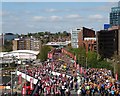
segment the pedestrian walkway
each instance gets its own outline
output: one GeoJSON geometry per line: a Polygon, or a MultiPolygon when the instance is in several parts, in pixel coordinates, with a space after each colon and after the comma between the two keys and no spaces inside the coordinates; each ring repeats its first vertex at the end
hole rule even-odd
{"type": "Polygon", "coordinates": [[[113,78],[111,70],[94,68],[85,69],[77,64],[75,66],[75,59],[73,63],[73,58],[71,58],[65,54],[60,52],[61,53],[53,53],[52,59],[49,59],[51,60],[45,62],[37,67],[29,68],[31,67],[26,68],[26,70],[22,69],[17,69],[21,72],[26,73],[26,74],[39,80],[39,81],[36,86],[37,86],[35,90],[33,95],[30,96],[44,94],[50,96],[48,95],[54,94],[52,95],[70,96],[70,94],[88,96],[97,95],[106,96],[110,95],[111,96],[120,96],[120,83],[113,78]],[[54,74],[52,73],[53,71],[54,73],[54,74]],[[57,74],[58,72],[59,74],[59,75],[57,74]],[[71,76],[68,76],[69,75],[71,76]]]}

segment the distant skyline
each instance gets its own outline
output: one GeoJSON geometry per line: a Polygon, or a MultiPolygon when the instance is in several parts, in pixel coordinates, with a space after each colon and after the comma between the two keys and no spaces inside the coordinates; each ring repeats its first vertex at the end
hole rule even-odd
{"type": "Polygon", "coordinates": [[[2,32],[5,33],[9,32],[21,34],[33,33],[38,32],[44,31],[57,32],[61,32],[65,31],[70,32],[70,30],[83,27],[92,28],[96,31],[103,29],[103,25],[106,23],[109,23],[109,14],[111,10],[111,7],[116,6],[117,6],[117,3],[115,2],[15,2],[3,2],[2,5],[2,12],[0,12],[0,14],[2,17],[2,32]]]}

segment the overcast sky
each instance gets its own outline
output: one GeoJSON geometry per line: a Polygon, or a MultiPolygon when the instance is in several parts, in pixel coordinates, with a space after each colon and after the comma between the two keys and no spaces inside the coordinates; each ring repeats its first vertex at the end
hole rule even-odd
{"type": "Polygon", "coordinates": [[[70,32],[71,29],[83,27],[93,28],[95,31],[103,29],[103,25],[106,23],[109,23],[109,14],[111,10],[111,7],[116,6],[117,6],[117,3],[113,2],[55,2],[15,2],[3,2],[2,5],[2,11],[0,12],[0,16],[2,16],[2,25],[2,32],[4,33],[9,32],[21,34],[21,33],[36,32],[41,31],[60,32],[65,31],[70,32]]]}

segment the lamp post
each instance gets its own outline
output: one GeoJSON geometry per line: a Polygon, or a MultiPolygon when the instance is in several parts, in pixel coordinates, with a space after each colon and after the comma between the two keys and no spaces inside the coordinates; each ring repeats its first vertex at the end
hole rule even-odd
{"type": "Polygon", "coordinates": [[[87,62],[88,56],[87,57],[88,53],[88,46],[86,46],[86,70],[88,66],[87,62]]]}
{"type": "MultiPolygon", "coordinates": [[[[87,56],[86,56],[86,69],[87,69],[87,56]]],[[[87,54],[86,54],[87,55],[87,54]]]]}
{"type": "Polygon", "coordinates": [[[11,96],[13,96],[13,76],[12,75],[16,73],[17,72],[11,72],[11,92],[11,96]]]}
{"type": "MultiPolygon", "coordinates": [[[[24,61],[23,63],[25,70],[25,89],[26,89],[26,85],[27,81],[26,78],[27,80],[27,76],[26,72],[27,74],[26,69],[26,63],[24,61]]],[[[26,90],[25,90],[25,91],[26,91],[26,90]]]]}
{"type": "Polygon", "coordinates": [[[111,60],[113,61],[113,66],[114,70],[113,68],[114,74],[115,77],[116,73],[118,70],[116,70],[116,67],[119,62],[120,61],[116,61],[115,59],[111,60]]]}

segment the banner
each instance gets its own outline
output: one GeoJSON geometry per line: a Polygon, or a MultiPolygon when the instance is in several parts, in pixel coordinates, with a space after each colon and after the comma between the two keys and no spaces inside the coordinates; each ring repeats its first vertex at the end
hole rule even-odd
{"type": "Polygon", "coordinates": [[[81,75],[83,70],[81,66],[80,68],[80,73],[81,75]]]}
{"type": "Polygon", "coordinates": [[[33,90],[33,78],[30,78],[30,90],[33,90]]]}
{"type": "Polygon", "coordinates": [[[84,76],[86,73],[86,69],[84,69],[84,76]]]}
{"type": "Polygon", "coordinates": [[[61,52],[62,50],[62,53],[64,53],[64,49],[62,48],[61,52]]]}
{"type": "Polygon", "coordinates": [[[50,53],[49,56],[50,59],[52,59],[52,53],[50,53]]]}
{"type": "Polygon", "coordinates": [[[54,63],[52,61],[51,66],[52,71],[54,71],[54,63]]]}
{"type": "Polygon", "coordinates": [[[26,95],[26,88],[24,86],[22,89],[22,95],[26,95]]]}
{"type": "Polygon", "coordinates": [[[47,56],[49,58],[50,57],[49,54],[49,52],[47,56]]]}
{"type": "Polygon", "coordinates": [[[76,55],[74,58],[75,64],[74,62],[74,67],[76,67],[76,55]]]}
{"type": "Polygon", "coordinates": [[[21,84],[22,82],[22,74],[19,74],[18,79],[18,84],[21,84]]]}
{"type": "Polygon", "coordinates": [[[77,64],[77,69],[79,72],[79,64],[77,64]]]}

